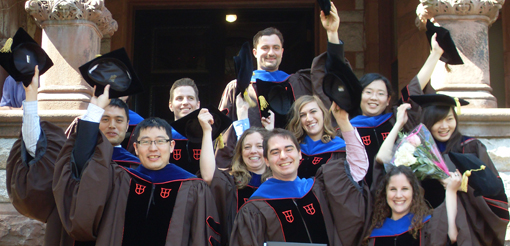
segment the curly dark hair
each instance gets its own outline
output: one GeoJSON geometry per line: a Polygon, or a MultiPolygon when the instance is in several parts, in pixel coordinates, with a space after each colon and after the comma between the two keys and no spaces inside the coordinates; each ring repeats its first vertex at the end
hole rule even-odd
{"type": "Polygon", "coordinates": [[[364,240],[365,246],[368,242],[368,239],[374,228],[380,228],[383,224],[386,218],[391,217],[392,212],[387,202],[387,189],[390,180],[394,175],[404,174],[411,185],[413,192],[413,196],[410,209],[410,213],[414,214],[410,228],[413,228],[409,231],[415,239],[419,236],[419,231],[423,226],[423,219],[432,212],[427,205],[424,198],[424,191],[420,184],[420,183],[410,168],[405,166],[398,166],[390,169],[384,177],[377,189],[375,197],[374,212],[371,225],[368,231],[368,234],[364,240]]]}

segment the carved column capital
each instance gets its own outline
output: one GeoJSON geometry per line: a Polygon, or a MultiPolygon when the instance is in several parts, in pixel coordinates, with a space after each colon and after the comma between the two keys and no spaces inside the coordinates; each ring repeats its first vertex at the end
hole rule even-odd
{"type": "Polygon", "coordinates": [[[33,16],[39,25],[46,21],[53,20],[86,20],[95,23],[102,35],[107,35],[111,36],[118,28],[117,22],[113,19],[110,11],[104,6],[104,0],[28,0],[25,4],[25,9],[29,15],[33,16]]]}
{"type": "Polygon", "coordinates": [[[471,15],[486,16],[488,19],[488,26],[498,19],[499,11],[506,0],[434,0],[421,0],[416,10],[417,17],[416,24],[420,29],[424,28],[427,19],[430,19],[440,15],[455,15],[460,16],[471,15]]]}

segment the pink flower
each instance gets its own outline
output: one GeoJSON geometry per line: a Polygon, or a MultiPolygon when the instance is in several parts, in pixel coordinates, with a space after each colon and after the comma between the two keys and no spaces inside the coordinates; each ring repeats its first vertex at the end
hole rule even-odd
{"type": "Polygon", "coordinates": [[[407,138],[407,139],[409,143],[415,147],[417,147],[421,145],[421,141],[419,137],[415,134],[411,135],[407,138]]]}

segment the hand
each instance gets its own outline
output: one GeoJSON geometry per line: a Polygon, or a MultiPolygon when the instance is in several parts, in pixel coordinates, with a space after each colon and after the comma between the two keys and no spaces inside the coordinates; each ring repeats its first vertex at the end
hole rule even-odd
{"type": "Polygon", "coordinates": [[[237,114],[238,120],[240,120],[248,118],[248,113],[249,103],[245,101],[242,95],[242,93],[240,93],[240,94],[236,96],[236,104],[237,114]]]}
{"type": "Polygon", "coordinates": [[[34,75],[31,82],[28,86],[24,88],[26,93],[26,97],[25,101],[37,101],[38,88],[39,84],[39,72],[37,64],[34,69],[34,75]]]}
{"type": "Polygon", "coordinates": [[[446,184],[446,190],[457,192],[459,189],[461,185],[462,181],[462,176],[459,171],[460,170],[456,170],[456,172],[452,173],[450,177],[446,180],[450,181],[446,184]]]}
{"type": "Polygon", "coordinates": [[[92,98],[91,97],[90,103],[91,103],[100,107],[104,109],[105,107],[109,105],[110,101],[109,96],[109,91],[110,85],[106,85],[104,89],[104,92],[98,97],[95,96],[95,94],[96,86],[94,86],[92,98]]]}
{"type": "Polygon", "coordinates": [[[197,117],[204,133],[207,132],[212,132],[212,124],[214,124],[214,120],[213,117],[206,108],[202,108],[199,113],[197,117]]]}
{"type": "Polygon", "coordinates": [[[273,111],[269,110],[268,109],[269,116],[267,118],[263,117],[261,118],[261,122],[264,128],[270,131],[274,129],[275,119],[275,117],[273,111]]]}
{"type": "Polygon", "coordinates": [[[432,53],[436,53],[442,55],[444,51],[440,46],[436,39],[437,37],[437,33],[435,33],[431,38],[431,45],[432,53]]]}
{"type": "Polygon", "coordinates": [[[335,41],[339,40],[338,38],[338,30],[340,23],[340,19],[338,15],[337,9],[333,3],[332,1],[331,4],[331,9],[330,13],[327,17],[321,9],[320,17],[321,21],[321,22],[328,34],[328,40],[332,43],[340,43],[335,41]],[[335,40],[330,40],[333,38],[335,40]]]}
{"type": "Polygon", "coordinates": [[[397,110],[396,123],[394,124],[398,126],[401,128],[407,123],[408,119],[407,111],[410,109],[411,109],[411,105],[409,103],[405,103],[401,105],[400,105],[397,110]]]}
{"type": "Polygon", "coordinates": [[[337,124],[340,124],[341,121],[349,121],[349,114],[335,103],[336,102],[332,102],[332,104],[330,108],[330,110],[332,113],[334,117],[337,122],[337,124]]]}

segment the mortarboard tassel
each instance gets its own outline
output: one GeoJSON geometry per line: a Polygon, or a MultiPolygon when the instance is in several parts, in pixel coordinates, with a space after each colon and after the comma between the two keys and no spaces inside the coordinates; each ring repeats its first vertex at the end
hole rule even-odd
{"type": "Polygon", "coordinates": [[[260,97],[259,95],[259,99],[260,107],[261,111],[265,110],[269,105],[269,104],[265,98],[265,97],[261,95],[260,97]]]}
{"type": "Polygon", "coordinates": [[[224,145],[222,133],[220,133],[220,134],[216,139],[216,143],[217,149],[223,149],[224,147],[224,145]]]}
{"type": "Polygon", "coordinates": [[[461,105],[458,97],[456,97],[454,98],[456,106],[456,111],[457,115],[460,115],[461,113],[461,105]]]}
{"type": "Polygon", "coordinates": [[[13,39],[12,38],[8,38],[6,42],[2,49],[0,49],[0,52],[3,53],[11,53],[12,51],[11,52],[11,48],[13,41],[13,39]]]}
{"type": "Polygon", "coordinates": [[[248,103],[250,108],[252,107],[256,107],[257,106],[255,102],[250,98],[252,97],[249,97],[248,93],[248,89],[246,89],[243,93],[243,97],[246,102],[248,103]]]}
{"type": "Polygon", "coordinates": [[[471,172],[485,170],[485,165],[482,165],[479,169],[475,169],[467,170],[463,173],[462,178],[461,187],[460,185],[459,191],[467,192],[468,187],[468,177],[471,176],[471,172]]]}

